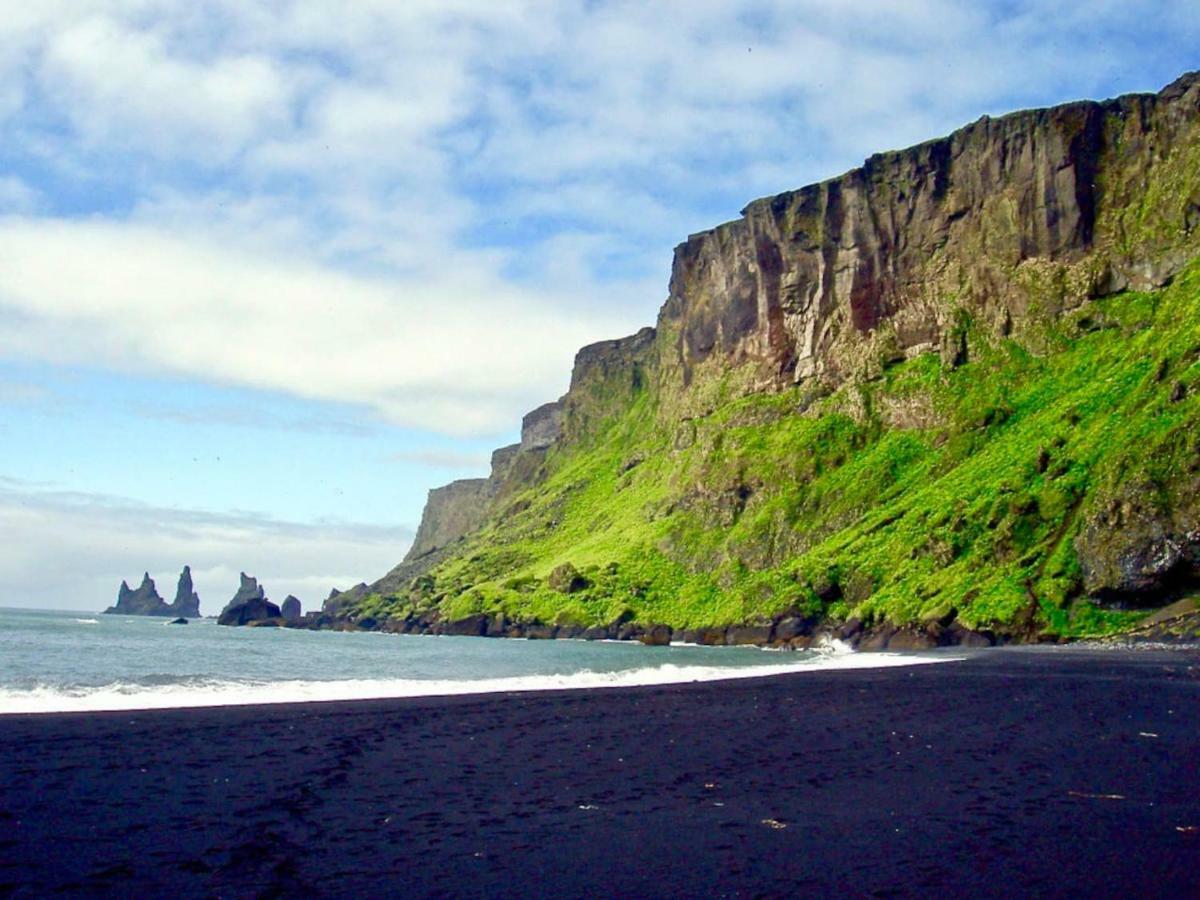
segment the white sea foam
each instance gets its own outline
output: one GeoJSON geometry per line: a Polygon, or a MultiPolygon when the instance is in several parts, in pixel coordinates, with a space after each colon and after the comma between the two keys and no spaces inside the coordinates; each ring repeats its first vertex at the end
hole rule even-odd
{"type": "Polygon", "coordinates": [[[851,669],[872,669],[955,661],[962,657],[901,655],[884,653],[856,654],[835,646],[799,662],[739,668],[672,664],[611,672],[581,671],[569,674],[525,676],[474,680],[356,679],[327,681],[293,680],[271,682],[211,681],[149,686],[117,682],[97,687],[64,689],[44,686],[26,690],[0,689],[0,714],[131,710],[396,698],[659,685],[754,678],[782,674],[851,669]]]}
{"type": "Polygon", "coordinates": [[[72,620],[79,624],[90,624],[92,625],[99,624],[99,620],[92,618],[76,618],[72,620]]]}

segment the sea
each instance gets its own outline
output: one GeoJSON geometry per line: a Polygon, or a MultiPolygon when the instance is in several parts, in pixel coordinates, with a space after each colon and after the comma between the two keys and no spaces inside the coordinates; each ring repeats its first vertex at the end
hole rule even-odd
{"type": "Polygon", "coordinates": [[[540,641],[218,626],[212,619],[193,619],[186,626],[168,624],[168,619],[0,607],[0,714],[145,709],[387,698],[665,684],[841,669],[909,665],[948,660],[941,654],[854,653],[837,641],[809,651],[774,651],[751,647],[647,646],[632,642],[540,641]]]}

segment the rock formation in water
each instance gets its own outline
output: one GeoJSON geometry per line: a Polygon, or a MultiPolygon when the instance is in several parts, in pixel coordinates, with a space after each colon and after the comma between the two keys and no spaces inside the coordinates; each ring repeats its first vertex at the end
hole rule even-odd
{"type": "Polygon", "coordinates": [[[264,589],[258,584],[256,579],[248,576],[243,572],[240,576],[240,586],[238,591],[218,616],[218,625],[239,626],[282,619],[281,609],[266,598],[264,589]]]}
{"type": "Polygon", "coordinates": [[[196,618],[200,617],[198,595],[194,592],[191,578],[190,567],[185,565],[180,577],[174,602],[169,604],[158,594],[155,584],[147,572],[138,588],[134,590],[129,588],[127,582],[122,581],[118,594],[117,604],[104,611],[109,614],[115,614],[196,618]]]}
{"type": "Polygon", "coordinates": [[[153,580],[146,571],[137,590],[130,589],[126,581],[122,581],[119,589],[117,603],[103,611],[107,614],[158,616],[173,615],[170,608],[157,591],[153,580]]]}
{"type": "Polygon", "coordinates": [[[169,614],[186,618],[200,618],[199,603],[199,597],[194,588],[189,565],[185,565],[180,575],[174,600],[169,609],[169,614]]]}
{"type": "Polygon", "coordinates": [[[1200,584],[1200,424],[1195,371],[1200,335],[1200,75],[1193,72],[1158,92],[986,117],[942,139],[875,156],[843,176],[748,204],[740,219],[690,237],[676,249],[669,289],[655,328],[579,350],[566,396],[525,416],[520,444],[497,451],[490,476],[431,490],[416,540],[404,561],[376,583],[331,596],[324,612],[354,622],[370,599],[371,621],[427,630],[460,619],[471,633],[527,616],[527,632],[663,635],[652,627],[665,620],[684,633],[759,644],[799,622],[856,640],[914,646],[992,632],[1023,640],[1112,630],[1129,621],[1124,610],[1159,605],[1200,584]],[[534,609],[557,609],[554,626],[533,622],[534,609]],[[580,577],[561,589],[568,564],[580,577]]]}
{"type": "Polygon", "coordinates": [[[289,622],[293,622],[301,618],[302,614],[302,605],[300,600],[293,595],[289,594],[282,603],[280,608],[282,617],[289,622]]]}

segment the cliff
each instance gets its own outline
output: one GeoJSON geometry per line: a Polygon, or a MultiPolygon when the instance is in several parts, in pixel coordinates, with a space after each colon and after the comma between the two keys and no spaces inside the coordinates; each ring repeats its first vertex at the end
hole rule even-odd
{"type": "Polygon", "coordinates": [[[618,620],[698,628],[791,620],[842,627],[949,628],[955,623],[1019,637],[1111,630],[1132,620],[1122,609],[1153,605],[1192,585],[1200,558],[1200,522],[1195,497],[1193,370],[1200,341],[1193,261],[1200,253],[1200,75],[1190,74],[1159,92],[981,119],[945,138],[877,156],[838,178],[750,203],[738,220],[690,237],[676,249],[668,295],[655,328],[579,351],[567,395],[525,417],[521,444],[497,452],[491,476],[433,490],[410,556],[383,580],[339,596],[339,616],[428,622],[480,615],[589,627],[618,620]],[[569,562],[582,578],[569,593],[550,586],[549,573],[569,562]]]}

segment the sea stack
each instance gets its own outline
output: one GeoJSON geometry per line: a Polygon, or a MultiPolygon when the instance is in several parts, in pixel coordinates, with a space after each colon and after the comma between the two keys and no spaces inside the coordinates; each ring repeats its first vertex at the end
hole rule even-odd
{"type": "Polygon", "coordinates": [[[265,597],[265,592],[254,577],[247,576],[244,572],[240,574],[240,588],[218,617],[218,625],[240,626],[255,623],[264,623],[269,621],[282,619],[280,608],[265,597]]]}
{"type": "Polygon", "coordinates": [[[302,614],[302,608],[301,601],[293,595],[289,594],[282,603],[281,608],[282,617],[287,621],[291,622],[300,618],[302,614]]]}
{"type": "Polygon", "coordinates": [[[169,609],[171,615],[184,618],[200,618],[198,595],[194,589],[189,565],[185,565],[180,575],[175,598],[169,609]]]}
{"type": "Polygon", "coordinates": [[[137,590],[130,589],[126,581],[122,581],[119,589],[117,603],[103,611],[107,614],[164,616],[172,614],[170,609],[158,592],[153,580],[146,571],[137,590]]]}

